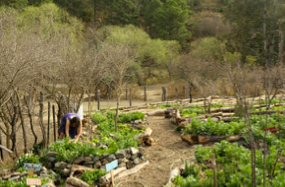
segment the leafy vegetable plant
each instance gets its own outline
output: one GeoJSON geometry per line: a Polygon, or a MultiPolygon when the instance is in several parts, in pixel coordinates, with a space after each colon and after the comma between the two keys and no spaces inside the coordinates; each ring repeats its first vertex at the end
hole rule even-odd
{"type": "Polygon", "coordinates": [[[94,185],[98,183],[100,178],[105,175],[107,174],[107,173],[100,169],[99,170],[95,169],[92,171],[85,171],[80,177],[80,179],[86,182],[91,185],[94,185]]]}

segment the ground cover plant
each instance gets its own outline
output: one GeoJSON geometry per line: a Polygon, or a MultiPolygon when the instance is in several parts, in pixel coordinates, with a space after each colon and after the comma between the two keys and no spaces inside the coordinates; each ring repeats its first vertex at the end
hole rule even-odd
{"type": "Polygon", "coordinates": [[[184,108],[180,108],[179,110],[181,114],[182,117],[193,117],[199,115],[205,114],[209,108],[212,109],[215,109],[225,107],[223,104],[216,103],[218,104],[211,104],[210,107],[209,106],[205,107],[206,106],[192,106],[184,108]]]}
{"type": "Polygon", "coordinates": [[[193,117],[191,120],[190,124],[186,126],[186,129],[182,130],[183,135],[184,134],[201,135],[219,135],[228,136],[240,134],[242,133],[244,128],[245,128],[245,124],[242,122],[234,122],[226,123],[222,121],[216,122],[209,118],[205,121],[201,121],[200,119],[193,117]]]}
{"type": "MultiPolygon", "coordinates": [[[[232,144],[226,141],[222,141],[221,143],[217,143],[212,147],[204,147],[201,145],[198,146],[195,152],[195,167],[187,166],[187,162],[184,167],[187,168],[188,167],[187,171],[185,169],[182,176],[176,176],[173,181],[174,185],[172,186],[187,187],[209,187],[213,186],[213,171],[211,163],[214,155],[216,156],[217,168],[217,176],[218,186],[240,187],[241,186],[251,186],[251,168],[250,164],[251,154],[250,150],[242,146],[240,146],[236,143],[232,144]]],[[[281,169],[283,165],[281,161],[277,159],[280,153],[278,147],[279,146],[270,146],[270,154],[267,155],[266,160],[266,165],[268,177],[266,179],[266,186],[280,186],[280,187],[285,185],[284,174],[284,170],[281,169]]],[[[257,160],[256,164],[257,176],[257,186],[263,186],[263,172],[262,151],[257,150],[257,160]]],[[[284,149],[285,142],[281,143],[282,149],[284,149]]],[[[285,156],[283,150],[281,155],[285,156]]]]}
{"type": "Polygon", "coordinates": [[[100,178],[105,175],[107,174],[107,173],[100,169],[98,170],[99,169],[95,169],[92,171],[85,171],[80,177],[80,179],[86,182],[90,185],[94,185],[98,183],[100,178]]]}
{"type": "MultiPolygon", "coordinates": [[[[214,186],[214,174],[212,166],[213,159],[213,155],[215,156],[218,186],[236,187],[243,186],[252,186],[251,154],[248,131],[244,118],[237,119],[234,121],[227,123],[222,121],[216,122],[209,118],[204,121],[194,117],[192,117],[190,122],[182,132],[185,134],[202,135],[222,135],[227,136],[236,134],[244,137],[247,143],[245,148],[243,143],[230,143],[224,140],[219,143],[215,143],[212,147],[198,145],[195,151],[195,163],[196,168],[185,165],[186,170],[180,176],[176,176],[173,180],[173,186],[186,187],[214,186]],[[193,171],[200,171],[198,174],[193,171]]],[[[280,187],[285,185],[284,172],[283,168],[285,155],[284,149],[285,145],[284,132],[285,116],[278,113],[274,113],[270,115],[249,115],[249,121],[253,135],[257,145],[256,154],[256,182],[257,186],[274,186],[280,187]],[[277,132],[272,134],[270,131],[265,131],[266,128],[271,128],[276,126],[277,132]]],[[[283,106],[276,106],[276,108],[271,108],[271,110],[283,110],[283,106]]]]}

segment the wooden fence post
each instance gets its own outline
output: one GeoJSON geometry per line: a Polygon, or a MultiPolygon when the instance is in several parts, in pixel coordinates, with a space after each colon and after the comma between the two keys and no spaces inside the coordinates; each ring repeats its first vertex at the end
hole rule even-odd
{"type": "Polygon", "coordinates": [[[186,88],[187,87],[183,86],[183,99],[186,99],[186,88]]]}
{"type": "Polygon", "coordinates": [[[100,90],[97,90],[97,102],[98,110],[100,110],[100,90]]]}
{"type": "Polygon", "coordinates": [[[112,98],[112,90],[111,86],[109,87],[108,88],[108,100],[111,100],[112,98]]]}
{"type": "MultiPolygon", "coordinates": [[[[1,149],[0,148],[1,160],[4,161],[3,150],[1,149]]],[[[0,145],[2,145],[1,130],[0,132],[0,145]]]]}
{"type": "Polygon", "coordinates": [[[46,147],[46,143],[47,143],[45,130],[43,122],[43,103],[44,97],[43,99],[43,94],[44,93],[40,92],[40,108],[39,115],[40,121],[40,125],[43,136],[43,143],[44,147],[46,147]]]}
{"type": "Polygon", "coordinates": [[[217,178],[217,172],[216,161],[215,154],[213,154],[212,157],[212,161],[213,171],[214,183],[214,187],[218,187],[217,178]]]}
{"type": "Polygon", "coordinates": [[[165,87],[162,87],[162,101],[166,101],[166,91],[165,87]]]}
{"type": "Polygon", "coordinates": [[[147,101],[147,97],[146,86],[144,86],[144,101],[146,102],[147,101]]]}
{"type": "Polygon", "coordinates": [[[128,100],[128,86],[127,84],[126,91],[126,100],[128,100]]]}
{"type": "Polygon", "coordinates": [[[54,133],[54,141],[56,141],[56,131],[57,127],[56,129],[55,115],[55,107],[56,106],[52,105],[53,119],[54,133]]]}
{"type": "Polygon", "coordinates": [[[50,106],[50,102],[48,102],[48,123],[47,132],[48,130],[47,139],[47,147],[49,144],[50,130],[50,113],[51,107],[50,106]]]}
{"type": "Polygon", "coordinates": [[[129,96],[129,106],[132,106],[132,89],[130,87],[129,92],[130,95],[129,96]]]}

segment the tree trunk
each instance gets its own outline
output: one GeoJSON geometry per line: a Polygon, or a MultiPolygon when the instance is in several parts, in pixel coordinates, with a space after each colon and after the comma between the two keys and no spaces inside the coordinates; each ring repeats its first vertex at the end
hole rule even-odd
{"type": "Polygon", "coordinates": [[[40,96],[40,108],[39,115],[40,121],[39,119],[41,129],[43,136],[43,144],[45,148],[46,146],[47,141],[45,129],[43,121],[43,99],[44,101],[43,97],[43,93],[41,91],[40,96]]]}
{"type": "Polygon", "coordinates": [[[17,92],[18,105],[19,113],[19,114],[21,122],[22,129],[24,142],[24,153],[27,153],[27,142],[26,133],[24,120],[22,112],[21,101],[19,96],[17,92]]]}
{"type": "MultiPolygon", "coordinates": [[[[142,86],[142,79],[138,72],[135,73],[135,74],[138,82],[137,82],[139,86],[142,86]]],[[[145,80],[145,82],[146,82],[146,81],[145,80]]]]}
{"type": "Polygon", "coordinates": [[[193,99],[192,101],[192,91],[191,84],[189,84],[189,96],[190,100],[189,98],[189,103],[192,103],[193,99]]]}
{"type": "Polygon", "coordinates": [[[17,107],[14,107],[14,114],[11,122],[12,130],[11,134],[11,138],[10,138],[12,142],[12,146],[11,150],[16,153],[16,156],[19,156],[17,155],[16,146],[16,139],[17,141],[16,136],[16,130],[17,114],[17,107]]]}
{"type": "Polygon", "coordinates": [[[27,106],[28,111],[28,115],[30,122],[31,130],[33,135],[35,139],[34,144],[37,144],[37,139],[38,139],[33,127],[34,126],[33,121],[33,119],[31,111],[31,106],[29,105],[26,97],[24,97],[25,102],[27,106]]]}
{"type": "Polygon", "coordinates": [[[96,0],[93,0],[93,4],[94,2],[93,7],[93,9],[94,13],[93,11],[94,15],[93,17],[94,21],[94,31],[96,35],[96,25],[97,27],[96,22],[97,17],[96,4],[96,0]]]}

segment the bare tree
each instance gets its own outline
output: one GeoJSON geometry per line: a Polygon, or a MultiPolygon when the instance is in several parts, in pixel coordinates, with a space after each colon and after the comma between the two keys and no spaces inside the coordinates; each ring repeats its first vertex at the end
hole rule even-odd
{"type": "Polygon", "coordinates": [[[117,124],[118,110],[120,103],[120,99],[123,92],[123,88],[125,81],[132,76],[132,74],[130,70],[131,64],[133,61],[134,56],[132,56],[129,52],[128,46],[120,45],[116,46],[112,46],[108,45],[107,46],[103,46],[108,48],[108,53],[106,50],[105,57],[106,63],[108,64],[109,68],[108,67],[109,71],[107,76],[105,80],[106,80],[115,84],[117,101],[117,107],[114,122],[115,120],[115,127],[116,131],[118,131],[117,124]]]}

